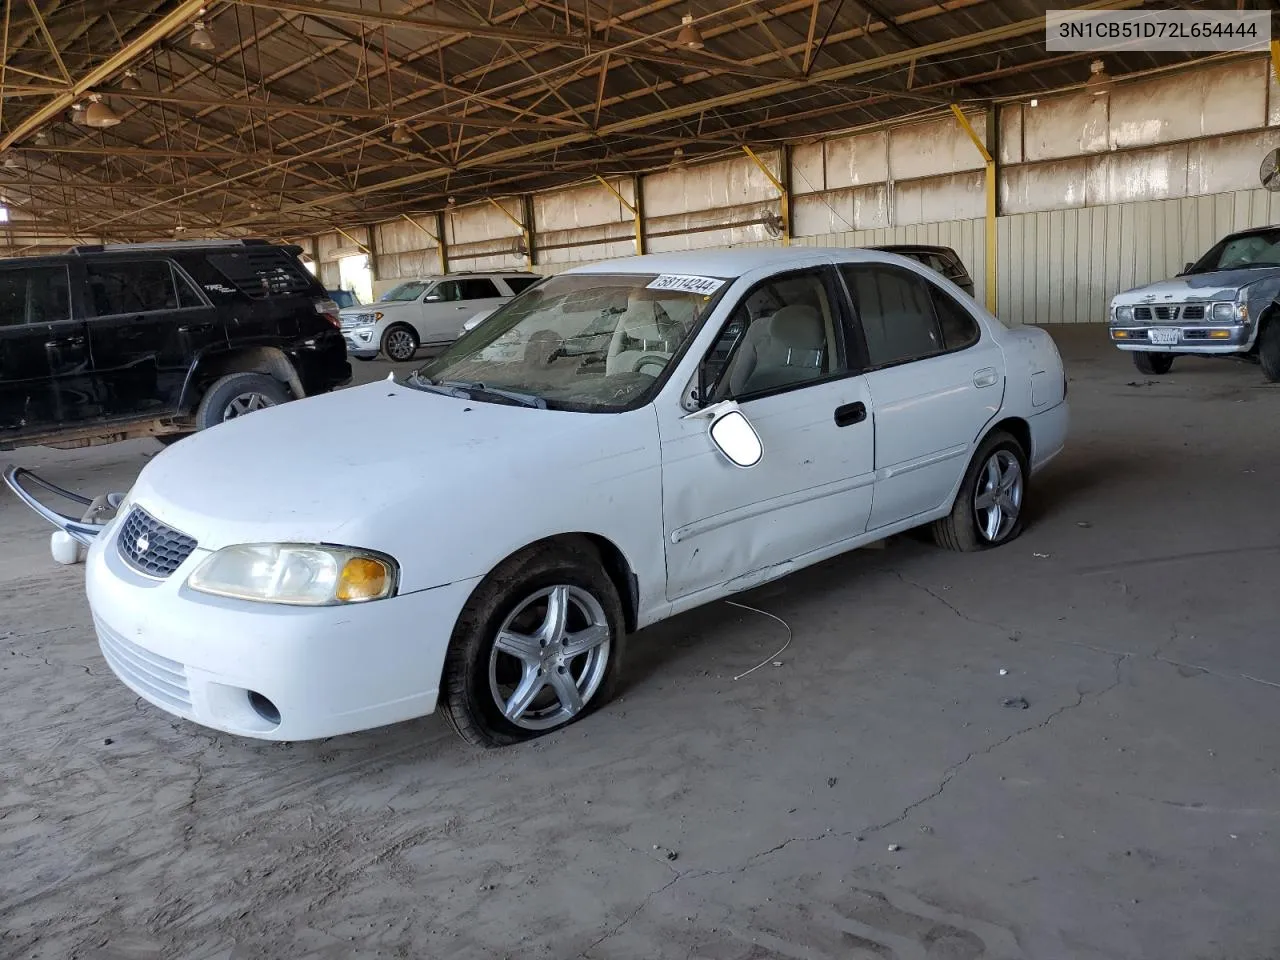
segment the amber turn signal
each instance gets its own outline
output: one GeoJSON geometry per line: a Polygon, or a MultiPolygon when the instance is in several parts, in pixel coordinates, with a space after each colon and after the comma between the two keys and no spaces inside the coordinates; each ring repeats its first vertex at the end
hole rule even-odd
{"type": "Polygon", "coordinates": [[[345,563],[339,575],[336,593],[336,599],[345,602],[355,602],[379,599],[388,596],[393,586],[392,572],[384,562],[371,557],[353,557],[345,563]]]}

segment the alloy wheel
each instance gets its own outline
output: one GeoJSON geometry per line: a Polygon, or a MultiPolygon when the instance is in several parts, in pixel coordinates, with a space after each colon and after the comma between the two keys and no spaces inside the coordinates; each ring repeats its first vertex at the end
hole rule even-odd
{"type": "Polygon", "coordinates": [[[611,627],[602,605],[591,593],[579,587],[561,584],[539,590],[520,602],[501,625],[491,651],[489,666],[489,686],[495,705],[508,722],[525,729],[543,731],[565,724],[584,709],[601,685],[608,668],[611,645],[611,627]]]}
{"type": "Polygon", "coordinates": [[[389,357],[396,361],[403,361],[411,359],[415,351],[415,344],[412,336],[407,330],[393,330],[388,335],[386,341],[386,351],[389,357]]]}
{"type": "Polygon", "coordinates": [[[1007,537],[1017,523],[1021,508],[1024,490],[1023,473],[1017,456],[1007,449],[1000,449],[993,453],[979,473],[974,498],[974,510],[979,532],[985,540],[991,543],[997,543],[1007,537]]]}
{"type": "Polygon", "coordinates": [[[269,407],[277,405],[273,399],[263,394],[255,392],[247,392],[239,395],[230,400],[224,409],[222,418],[223,422],[269,407]]]}

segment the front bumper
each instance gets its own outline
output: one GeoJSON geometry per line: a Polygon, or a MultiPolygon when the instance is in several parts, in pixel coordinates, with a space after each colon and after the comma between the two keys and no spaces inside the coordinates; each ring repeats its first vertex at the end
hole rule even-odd
{"type": "Polygon", "coordinates": [[[324,607],[293,607],[233,600],[200,594],[185,587],[186,578],[210,552],[198,548],[164,581],[146,577],[125,564],[117,548],[118,524],[113,524],[92,542],[86,561],[86,589],[102,654],[118,678],[137,695],[165,711],[214,729],[251,738],[284,741],[315,739],[363,730],[428,714],[435,708],[446,650],[458,615],[478,580],[468,580],[371,603],[324,607]]]}
{"type": "Polygon", "coordinates": [[[379,342],[375,327],[371,326],[343,328],[342,334],[346,344],[347,353],[352,356],[368,358],[377,356],[379,352],[379,342]]]}
{"type": "Polygon", "coordinates": [[[1219,325],[1199,323],[1189,324],[1124,324],[1110,323],[1109,335],[1114,345],[1123,351],[1135,351],[1186,354],[1220,354],[1246,352],[1251,346],[1252,324],[1219,325]],[[1153,342],[1152,336],[1154,330],[1158,339],[1160,331],[1170,331],[1166,339],[1176,336],[1175,343],[1153,342]]]}

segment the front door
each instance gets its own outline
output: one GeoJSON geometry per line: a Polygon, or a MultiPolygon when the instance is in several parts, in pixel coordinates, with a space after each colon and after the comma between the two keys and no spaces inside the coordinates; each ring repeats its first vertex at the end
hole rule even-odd
{"type": "Polygon", "coordinates": [[[90,342],[94,363],[105,389],[105,401],[110,415],[129,416],[149,412],[162,413],[174,407],[195,353],[206,344],[220,337],[215,310],[170,261],[160,259],[128,261],[88,261],[84,267],[90,308],[94,314],[89,324],[90,342]]]}
{"type": "Polygon", "coordinates": [[[709,441],[706,419],[678,409],[660,411],[668,598],[673,601],[739,578],[765,580],[786,572],[789,561],[864,533],[871,505],[873,466],[872,401],[864,379],[849,370],[843,333],[846,305],[833,269],[825,267],[777,275],[753,287],[739,302],[705,360],[703,384],[709,402],[735,399],[761,438],[764,453],[757,465],[743,469],[728,462],[709,441]]]}
{"type": "Polygon", "coordinates": [[[419,330],[420,341],[424,344],[450,343],[460,335],[463,324],[475,314],[498,305],[502,302],[501,294],[493,280],[486,278],[466,278],[455,280],[440,281],[426,296],[423,305],[423,320],[419,330]]]}
{"type": "Polygon", "coordinates": [[[865,377],[875,406],[875,497],[868,528],[878,529],[941,507],[965,470],[975,442],[1002,405],[1005,371],[1003,354],[993,340],[982,335],[981,328],[967,308],[931,280],[911,270],[885,263],[842,264],[841,270],[854,302],[858,331],[864,339],[869,366],[865,377]]]}
{"type": "Polygon", "coordinates": [[[41,432],[64,424],[72,424],[92,418],[100,412],[84,320],[74,317],[66,265],[34,267],[19,266],[0,272],[0,438],[41,432]]]}

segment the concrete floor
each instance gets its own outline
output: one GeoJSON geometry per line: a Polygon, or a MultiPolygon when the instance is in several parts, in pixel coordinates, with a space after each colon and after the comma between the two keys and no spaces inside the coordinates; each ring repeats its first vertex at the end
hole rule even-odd
{"type": "MultiPolygon", "coordinates": [[[[780,663],[732,680],[780,646],[785,631],[766,616],[718,603],[638,635],[622,699],[570,730],[516,750],[469,751],[434,718],[321,743],[269,745],[209,733],[139,703],[109,674],[92,637],[78,569],[57,568],[47,557],[47,530],[11,497],[0,496],[0,957],[83,958],[616,958],[726,960],[870,958],[1182,958],[1244,960],[1280,956],[1275,878],[1280,872],[1280,654],[1277,624],[1280,389],[1265,385],[1256,367],[1180,360],[1173,375],[1147,382],[1092,329],[1055,331],[1070,366],[1074,425],[1069,449],[1034,488],[1034,520],[1018,542],[981,556],[946,554],[908,537],[839,559],[739,598],[790,623],[795,639],[780,663]],[[1001,706],[1022,696],[1029,710],[1001,706]]],[[[122,489],[157,447],[150,440],[77,452],[21,450],[16,458],[67,485],[122,489]]],[[[363,379],[386,374],[382,365],[361,365],[363,379]]]]}

